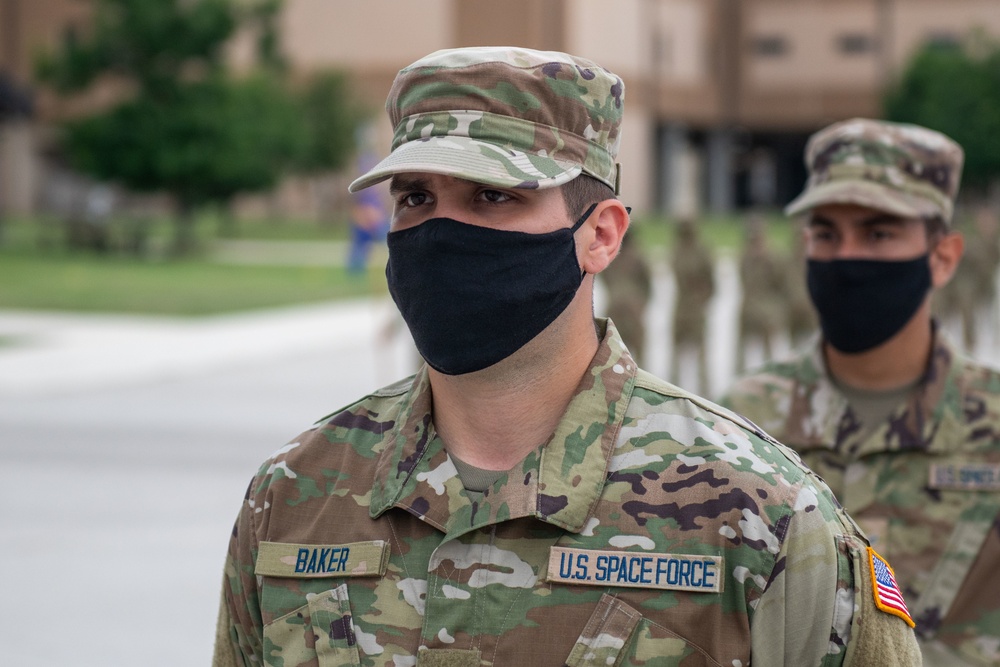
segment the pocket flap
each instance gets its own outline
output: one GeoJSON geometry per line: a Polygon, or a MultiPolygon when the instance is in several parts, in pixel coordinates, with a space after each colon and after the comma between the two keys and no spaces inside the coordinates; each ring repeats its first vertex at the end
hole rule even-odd
{"type": "Polygon", "coordinates": [[[641,613],[620,600],[604,593],[566,661],[567,667],[607,667],[618,664],[623,650],[628,644],[632,634],[642,617],[641,613]]]}

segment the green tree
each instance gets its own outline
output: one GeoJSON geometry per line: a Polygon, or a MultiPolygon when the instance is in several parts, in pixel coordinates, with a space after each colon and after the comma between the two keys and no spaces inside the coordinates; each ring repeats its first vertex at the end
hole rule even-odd
{"type": "Polygon", "coordinates": [[[321,71],[311,77],[300,94],[304,123],[307,135],[306,148],[297,164],[299,170],[308,173],[327,171],[338,171],[346,166],[356,147],[356,130],[361,122],[367,118],[368,112],[352,98],[348,80],[342,72],[332,71],[321,71]]]}
{"type": "Polygon", "coordinates": [[[92,29],[86,37],[65,44],[62,49],[41,59],[38,73],[59,91],[68,95],[86,89],[100,81],[117,83],[124,92],[122,101],[96,114],[67,121],[62,126],[67,154],[73,166],[99,179],[117,182],[134,191],[168,191],[176,198],[179,209],[175,251],[186,252],[192,244],[191,225],[195,209],[207,203],[226,203],[239,192],[267,190],[300,159],[309,139],[302,121],[302,103],[286,90],[278,75],[281,64],[272,23],[281,4],[275,0],[96,0],[92,29]],[[226,69],[225,47],[239,29],[256,30],[264,66],[255,74],[236,78],[226,69]]]}
{"type": "Polygon", "coordinates": [[[890,120],[920,124],[943,132],[962,145],[965,152],[964,183],[973,188],[983,188],[1000,176],[1000,46],[981,33],[974,33],[961,45],[928,44],[915,55],[895,86],[890,90],[885,100],[885,116],[890,120]]]}

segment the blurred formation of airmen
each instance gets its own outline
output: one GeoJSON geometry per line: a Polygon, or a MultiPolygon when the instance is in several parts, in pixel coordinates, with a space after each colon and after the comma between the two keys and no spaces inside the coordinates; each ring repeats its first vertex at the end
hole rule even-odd
{"type": "MultiPolygon", "coordinates": [[[[820,320],[821,335],[790,359],[771,363],[738,381],[721,401],[800,453],[804,462],[827,482],[843,506],[865,531],[873,549],[893,562],[903,598],[895,597],[912,614],[926,667],[1000,666],[1000,373],[965,356],[932,319],[931,296],[953,278],[962,256],[963,238],[951,225],[963,161],[962,147],[940,133],[919,126],[856,118],[828,127],[809,139],[805,161],[811,175],[805,191],[785,209],[789,215],[803,214],[807,220],[807,286],[820,320]]],[[[986,242],[971,237],[964,246],[972,258],[986,242]]],[[[992,275],[978,278],[982,283],[993,282],[992,275]]]]}
{"type": "Polygon", "coordinates": [[[983,277],[979,299],[981,306],[980,314],[990,326],[990,330],[996,330],[998,322],[997,283],[1000,266],[1000,221],[994,208],[988,206],[984,206],[979,209],[975,218],[976,232],[978,236],[977,243],[982,246],[981,250],[983,254],[982,262],[983,266],[981,273],[983,277]]]}
{"type": "Polygon", "coordinates": [[[763,359],[773,359],[776,355],[775,343],[778,334],[786,328],[786,288],[787,278],[782,259],[768,246],[766,222],[762,217],[756,214],[748,217],[745,230],[746,236],[740,261],[739,272],[742,295],[739,318],[740,322],[740,333],[737,345],[737,372],[744,372],[747,367],[747,348],[759,343],[763,348],[763,359]]]}
{"type": "Polygon", "coordinates": [[[640,247],[634,239],[632,233],[628,233],[623,237],[617,258],[601,275],[606,288],[608,301],[607,310],[608,317],[614,322],[625,344],[635,359],[641,363],[645,346],[645,312],[652,293],[652,275],[650,267],[640,247]]]}
{"type": "Polygon", "coordinates": [[[995,324],[997,271],[1000,266],[1000,239],[998,239],[997,218],[990,208],[983,206],[976,211],[971,224],[964,227],[966,239],[964,256],[952,280],[941,292],[934,305],[935,312],[943,319],[958,319],[964,347],[970,353],[975,352],[978,342],[978,326],[983,321],[995,324]]]}
{"type": "Polygon", "coordinates": [[[678,221],[670,265],[674,273],[676,289],[675,306],[673,316],[673,342],[674,360],[672,366],[671,381],[679,384],[681,360],[693,354],[697,360],[698,382],[696,392],[707,392],[708,386],[705,335],[707,308],[715,292],[715,286],[712,255],[699,238],[695,220],[685,217],[678,221]]]}

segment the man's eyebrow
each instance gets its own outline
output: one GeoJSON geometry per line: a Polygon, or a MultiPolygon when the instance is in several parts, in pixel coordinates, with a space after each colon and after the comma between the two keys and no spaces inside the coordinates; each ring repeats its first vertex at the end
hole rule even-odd
{"type": "MultiPolygon", "coordinates": [[[[908,223],[909,219],[886,213],[879,213],[870,217],[857,221],[858,226],[869,227],[883,225],[902,225],[908,223]]],[[[808,219],[808,226],[815,226],[830,227],[834,226],[833,221],[820,215],[814,215],[808,219]]]]}
{"type": "Polygon", "coordinates": [[[428,185],[427,179],[418,177],[411,177],[403,175],[395,175],[391,178],[390,185],[390,193],[396,193],[405,191],[409,192],[427,189],[428,185]]]}
{"type": "Polygon", "coordinates": [[[866,227],[882,225],[902,225],[908,223],[910,220],[891,214],[879,214],[860,221],[859,224],[866,227]]]}

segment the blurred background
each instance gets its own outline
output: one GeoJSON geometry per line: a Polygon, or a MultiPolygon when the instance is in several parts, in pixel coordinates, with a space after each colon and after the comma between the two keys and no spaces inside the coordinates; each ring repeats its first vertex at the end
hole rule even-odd
{"type": "Polygon", "coordinates": [[[351,198],[345,185],[388,151],[392,133],[381,107],[397,69],[436,49],[477,45],[513,45],[565,51],[590,58],[621,76],[626,85],[622,199],[634,209],[630,241],[600,283],[596,310],[611,315],[644,367],[710,397],[722,391],[736,373],[802,343],[815,327],[804,285],[798,229],[780,211],[804,186],[803,151],[809,134],[830,123],[857,115],[920,123],[950,134],[967,152],[957,224],[970,240],[962,270],[936,305],[944,328],[982,360],[1000,363],[997,311],[998,213],[1000,200],[1000,13],[994,0],[406,0],[0,0],[0,473],[1,640],[7,665],[205,664],[209,660],[224,549],[245,485],[261,461],[312,421],[416,369],[417,357],[386,293],[383,271],[390,204],[384,186],[351,198]]]}

